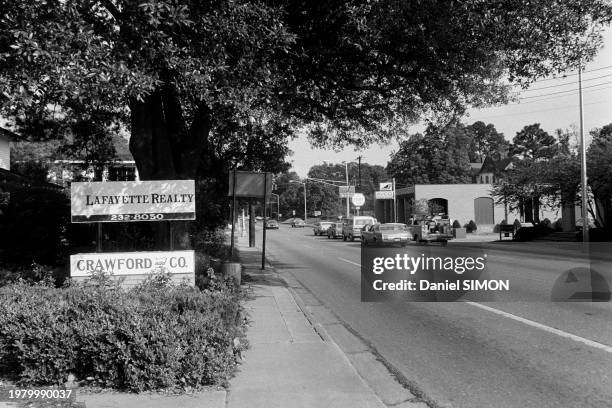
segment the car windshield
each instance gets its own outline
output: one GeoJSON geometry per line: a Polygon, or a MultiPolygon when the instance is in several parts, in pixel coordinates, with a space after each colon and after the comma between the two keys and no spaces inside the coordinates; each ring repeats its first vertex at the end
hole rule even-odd
{"type": "Polygon", "coordinates": [[[406,231],[406,226],[403,224],[389,224],[385,225],[381,225],[380,227],[380,230],[385,231],[406,231]]]}
{"type": "Polygon", "coordinates": [[[367,219],[357,219],[356,221],[355,219],[354,225],[359,226],[363,226],[371,223],[371,220],[367,219]]]}

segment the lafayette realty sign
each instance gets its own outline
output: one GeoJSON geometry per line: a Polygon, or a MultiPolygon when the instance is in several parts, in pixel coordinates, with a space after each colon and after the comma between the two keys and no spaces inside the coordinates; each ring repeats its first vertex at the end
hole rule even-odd
{"type": "Polygon", "coordinates": [[[164,220],[195,220],[195,185],[194,180],[158,180],[156,181],[119,182],[76,182],[71,184],[71,219],[73,223],[104,222],[157,221],[164,220]]]}

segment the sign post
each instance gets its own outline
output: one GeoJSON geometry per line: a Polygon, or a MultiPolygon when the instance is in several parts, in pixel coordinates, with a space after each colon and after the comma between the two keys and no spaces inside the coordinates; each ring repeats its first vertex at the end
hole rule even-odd
{"type": "MultiPolygon", "coordinates": [[[[265,227],[266,215],[266,202],[267,198],[271,192],[272,182],[272,174],[267,172],[238,171],[234,170],[234,174],[229,180],[229,191],[228,195],[232,196],[235,201],[235,197],[258,198],[263,198],[264,218],[262,252],[262,269],[265,269],[265,259],[266,231],[265,227]]],[[[249,208],[250,217],[249,224],[254,226],[254,210],[251,202],[249,208]]],[[[249,246],[254,246],[254,237],[250,227],[249,246]]]]}
{"type": "Polygon", "coordinates": [[[365,204],[365,196],[361,193],[356,193],[352,196],[351,200],[354,206],[356,207],[357,215],[359,215],[359,208],[365,204]]]}
{"type": "Polygon", "coordinates": [[[102,240],[102,222],[127,222],[189,220],[195,219],[195,180],[157,180],[155,181],[109,182],[76,182],[71,184],[71,223],[97,223],[96,232],[97,236],[96,253],[71,255],[70,276],[77,278],[85,278],[95,272],[102,272],[125,277],[131,277],[130,284],[136,283],[152,272],[158,271],[171,273],[173,277],[186,278],[195,283],[194,251],[173,251],[174,243],[172,224],[170,224],[170,252],[103,253],[102,240]]]}
{"type": "Polygon", "coordinates": [[[267,173],[264,173],[266,177],[264,177],[264,189],[263,212],[263,232],[262,253],[261,266],[261,270],[265,270],[265,262],[266,240],[266,229],[267,231],[266,224],[267,220],[266,218],[267,210],[267,173]]]}
{"type": "Polygon", "coordinates": [[[232,204],[231,219],[232,217],[231,242],[231,257],[233,258],[234,254],[234,250],[235,242],[234,244],[235,236],[235,220],[236,198],[235,192],[236,186],[236,170],[234,167],[233,174],[233,182],[232,195],[233,199],[232,204]]]}

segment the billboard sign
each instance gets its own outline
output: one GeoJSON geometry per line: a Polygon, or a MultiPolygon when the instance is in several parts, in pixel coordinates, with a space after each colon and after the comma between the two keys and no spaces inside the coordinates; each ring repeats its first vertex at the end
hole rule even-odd
{"type": "Polygon", "coordinates": [[[379,190],[382,191],[392,191],[393,189],[393,183],[391,182],[387,182],[383,183],[379,183],[379,190]]]}
{"type": "Polygon", "coordinates": [[[73,223],[112,222],[153,221],[170,220],[195,220],[195,180],[157,180],[155,181],[112,182],[76,182],[71,184],[71,219],[73,223]]]}
{"type": "MultiPolygon", "coordinates": [[[[266,196],[271,196],[273,182],[272,173],[268,173],[244,171],[235,171],[236,185],[235,193],[236,197],[243,197],[264,198],[264,184],[266,187],[266,196]]],[[[228,196],[232,196],[233,192],[234,173],[232,170],[229,174],[229,187],[228,196]]]]}

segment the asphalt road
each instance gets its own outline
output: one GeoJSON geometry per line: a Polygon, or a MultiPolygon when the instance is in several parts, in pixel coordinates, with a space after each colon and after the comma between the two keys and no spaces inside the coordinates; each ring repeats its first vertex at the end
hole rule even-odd
{"type": "MultiPolygon", "coordinates": [[[[510,278],[512,282],[512,296],[499,295],[492,301],[426,302],[361,302],[360,259],[361,248],[358,242],[353,243],[313,236],[311,228],[295,229],[282,224],[280,229],[267,232],[267,252],[274,265],[281,271],[291,274],[348,326],[368,342],[411,383],[439,406],[474,408],[509,407],[612,407],[612,302],[550,302],[551,291],[558,279],[568,280],[563,272],[585,264],[570,251],[541,249],[540,253],[501,250],[484,247],[480,249],[487,253],[489,274],[496,279],[510,278]]],[[[409,251],[446,251],[456,257],[471,250],[451,241],[447,248],[427,249],[410,245],[409,251]]],[[[612,263],[599,262],[598,268],[609,267],[612,263]]],[[[258,231],[257,243],[261,245],[261,231],[258,231]]]]}

